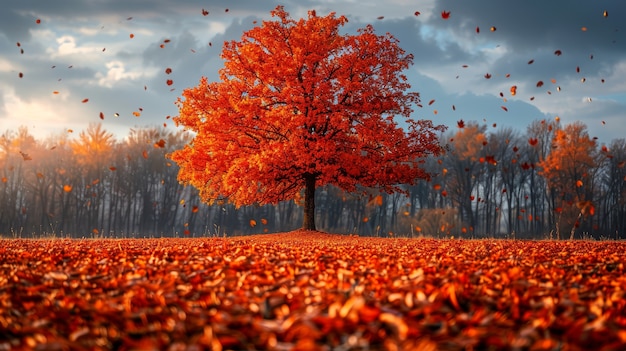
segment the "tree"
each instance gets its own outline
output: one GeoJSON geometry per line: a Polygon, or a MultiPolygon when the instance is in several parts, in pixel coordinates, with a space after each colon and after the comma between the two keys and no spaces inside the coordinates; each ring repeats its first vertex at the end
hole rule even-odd
{"type": "MultiPolygon", "coordinates": [[[[552,150],[545,159],[539,162],[540,174],[546,179],[551,192],[559,202],[556,209],[560,216],[562,212],[566,214],[566,219],[572,227],[570,239],[573,239],[574,231],[583,215],[593,215],[594,206],[591,202],[593,192],[591,188],[593,171],[596,167],[596,161],[593,157],[597,146],[595,140],[590,138],[583,123],[575,122],[557,130],[552,143],[552,150]]],[[[560,235],[560,223],[557,223],[557,235],[560,235]]]]}
{"type": "Polygon", "coordinates": [[[445,126],[434,126],[431,120],[412,120],[413,105],[419,103],[419,93],[406,91],[411,88],[402,72],[412,64],[413,56],[404,52],[392,35],[376,35],[372,26],[360,29],[356,35],[339,35],[339,29],[348,21],[345,16],[336,17],[334,12],[323,18],[310,11],[307,19],[293,20],[281,5],[270,14],[278,20],[267,21],[243,34],[242,40],[225,43],[221,57],[226,61],[220,72],[220,82],[209,83],[204,76],[198,86],[185,90],[178,103],[180,113],[175,122],[194,132],[195,138],[182,149],[173,152],[170,157],[180,166],[179,181],[198,187],[201,198],[208,203],[226,200],[236,205],[273,203],[298,198],[304,188],[304,229],[315,230],[315,188],[331,184],[347,191],[354,191],[364,187],[374,187],[386,192],[400,191],[400,183],[411,184],[430,175],[419,165],[425,155],[441,153],[437,138],[445,126]],[[394,120],[397,115],[404,119],[402,126],[394,120]]]}

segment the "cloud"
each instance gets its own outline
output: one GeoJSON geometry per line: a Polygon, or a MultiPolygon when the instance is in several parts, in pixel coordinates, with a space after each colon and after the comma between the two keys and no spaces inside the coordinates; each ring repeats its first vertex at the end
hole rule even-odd
{"type": "MultiPolygon", "coordinates": [[[[308,10],[315,9],[320,17],[333,11],[350,19],[341,32],[350,34],[371,23],[379,34],[391,33],[398,39],[402,48],[414,56],[414,64],[407,73],[413,87],[426,103],[434,98],[433,105],[415,109],[415,116],[454,126],[458,119],[482,121],[524,130],[531,120],[559,116],[563,122],[584,121],[592,134],[609,138],[623,137],[626,130],[619,121],[626,109],[626,29],[621,14],[626,14],[626,2],[615,0],[598,1],[572,0],[566,4],[533,0],[516,2],[436,0],[423,1],[395,0],[385,2],[365,1],[292,0],[281,3],[294,18],[305,17],[308,10]],[[513,97],[508,92],[511,85],[518,85],[518,93],[513,97]],[[451,13],[449,20],[442,20],[440,13],[445,10],[451,13]]],[[[152,0],[122,1],[68,0],[61,3],[41,0],[7,2],[0,13],[0,110],[3,114],[2,127],[14,126],[18,119],[38,128],[59,129],[59,124],[78,125],[98,121],[100,111],[105,114],[104,127],[122,131],[135,125],[160,125],[169,122],[164,116],[177,114],[175,102],[185,88],[197,85],[201,75],[215,82],[223,65],[220,55],[223,42],[241,39],[243,32],[268,19],[277,2],[219,0],[202,4],[194,0],[152,0]],[[140,107],[144,110],[139,119],[131,114],[140,107]]]]}
{"type": "Polygon", "coordinates": [[[95,76],[98,80],[98,85],[109,88],[113,87],[117,82],[130,79],[131,80],[136,80],[143,75],[139,72],[127,72],[125,69],[124,63],[120,61],[113,61],[106,63],[107,70],[106,76],[99,72],[97,72],[95,76]]]}

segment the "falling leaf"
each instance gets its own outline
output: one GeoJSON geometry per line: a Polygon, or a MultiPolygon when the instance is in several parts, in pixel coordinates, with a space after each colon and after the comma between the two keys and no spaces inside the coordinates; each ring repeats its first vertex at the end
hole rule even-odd
{"type": "Polygon", "coordinates": [[[168,67],[168,68],[165,69],[165,73],[167,74],[171,74],[172,73],[172,69],[168,67]]]}
{"type": "Polygon", "coordinates": [[[450,18],[450,11],[445,11],[445,10],[441,12],[441,15],[442,19],[446,20],[450,18]]]}
{"type": "Polygon", "coordinates": [[[484,76],[485,79],[489,79],[493,76],[489,73],[486,73],[484,76]]]}
{"type": "Polygon", "coordinates": [[[422,12],[416,11],[415,11],[414,15],[417,16],[419,16],[421,13],[422,12]]]}
{"type": "Polygon", "coordinates": [[[583,26],[582,28],[581,26],[581,31],[586,32],[587,31],[587,27],[583,26]]]}
{"type": "Polygon", "coordinates": [[[142,155],[144,159],[148,159],[148,152],[145,150],[143,150],[142,153],[142,155]]]}
{"type": "Polygon", "coordinates": [[[435,99],[431,99],[433,100],[430,100],[428,104],[429,106],[433,104],[435,101],[435,99]]]}
{"type": "Polygon", "coordinates": [[[464,120],[460,119],[462,120],[457,121],[457,124],[458,128],[463,128],[465,127],[465,123],[464,120]]]}
{"type": "Polygon", "coordinates": [[[29,156],[29,154],[22,152],[21,150],[20,153],[24,161],[28,161],[33,159],[29,156]]]}
{"type": "Polygon", "coordinates": [[[20,77],[18,78],[23,78],[23,73],[21,72],[19,72],[18,76],[20,77]]]}
{"type": "Polygon", "coordinates": [[[608,17],[608,12],[609,11],[605,10],[603,12],[603,17],[606,17],[604,18],[608,17]]]}
{"type": "Polygon", "coordinates": [[[203,7],[202,10],[202,15],[205,16],[209,15],[209,11],[204,9],[203,7]]]}
{"type": "Polygon", "coordinates": [[[252,219],[249,221],[250,227],[255,227],[257,224],[257,222],[253,219],[252,219]]]}
{"type": "Polygon", "coordinates": [[[475,30],[477,34],[480,33],[480,28],[477,26],[475,30]]]}
{"type": "Polygon", "coordinates": [[[379,16],[378,15],[377,20],[381,20],[384,19],[384,16],[379,16]]]}
{"type": "Polygon", "coordinates": [[[109,168],[111,171],[115,171],[118,169],[114,166],[110,166],[109,168]]]}
{"type": "Polygon", "coordinates": [[[544,85],[543,81],[539,81],[536,83],[536,87],[542,87],[544,85]]]}
{"type": "Polygon", "coordinates": [[[583,185],[583,184],[582,180],[577,180],[576,182],[576,186],[578,187],[582,187],[583,185]]]}
{"type": "Polygon", "coordinates": [[[538,144],[538,139],[536,138],[529,138],[528,141],[531,146],[534,146],[538,144]]]}
{"type": "Polygon", "coordinates": [[[70,185],[64,185],[63,190],[68,193],[72,191],[72,186],[70,185]]]}
{"type": "Polygon", "coordinates": [[[494,32],[498,29],[494,26],[493,26],[489,29],[493,32],[494,32]]]}
{"type": "Polygon", "coordinates": [[[86,103],[90,100],[87,98],[84,99],[80,102],[85,103],[86,103]]]}
{"type": "Polygon", "coordinates": [[[129,39],[133,39],[135,37],[133,33],[130,33],[129,37],[131,38],[129,39]]]}
{"type": "Polygon", "coordinates": [[[534,59],[532,59],[529,61],[528,62],[529,65],[534,63],[534,59]]]}
{"type": "Polygon", "coordinates": [[[99,116],[101,120],[104,120],[105,116],[104,118],[104,113],[102,112],[100,112],[99,116]]]}
{"type": "Polygon", "coordinates": [[[138,117],[142,116],[141,115],[141,113],[137,111],[134,111],[132,112],[133,116],[138,117]]]}
{"type": "Polygon", "coordinates": [[[154,146],[158,148],[164,148],[166,143],[165,140],[161,139],[155,143],[154,146]]]}
{"type": "Polygon", "coordinates": [[[504,106],[501,106],[501,109],[507,112],[508,112],[508,108],[504,106]]]}
{"type": "Polygon", "coordinates": [[[518,86],[514,85],[512,86],[511,86],[510,90],[510,94],[513,96],[515,96],[517,92],[517,87],[518,86]]]}
{"type": "Polygon", "coordinates": [[[561,56],[562,55],[562,51],[561,50],[557,50],[553,53],[557,56],[561,56]]]}
{"type": "MultiPolygon", "coordinates": [[[[35,20],[36,24],[41,24],[41,19],[37,18],[39,19],[36,19],[36,22],[35,20]]],[[[606,11],[605,12],[606,14],[606,11]]]]}
{"type": "Polygon", "coordinates": [[[169,79],[166,81],[166,83],[169,87],[170,86],[173,84],[173,80],[169,79]]]}

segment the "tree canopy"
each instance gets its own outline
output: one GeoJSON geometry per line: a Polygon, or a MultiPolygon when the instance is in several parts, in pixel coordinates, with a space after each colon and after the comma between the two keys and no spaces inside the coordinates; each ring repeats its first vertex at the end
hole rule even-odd
{"type": "Polygon", "coordinates": [[[193,140],[183,148],[173,152],[170,157],[180,166],[179,181],[197,187],[204,202],[228,201],[237,205],[274,203],[284,200],[300,198],[304,189],[304,229],[315,230],[315,188],[331,184],[347,191],[355,191],[362,187],[375,188],[388,192],[400,191],[399,184],[413,184],[416,180],[430,177],[421,166],[424,157],[442,152],[437,135],[446,128],[429,120],[412,120],[413,106],[419,103],[419,93],[411,91],[403,71],[412,65],[413,56],[401,49],[398,42],[391,34],[377,35],[371,25],[361,29],[353,35],[339,33],[348,18],[332,13],[322,18],[310,10],[307,19],[295,20],[279,5],[271,14],[275,20],[267,21],[244,33],[240,41],[225,42],[221,56],[225,62],[220,72],[220,81],[210,83],[204,76],[197,86],[186,89],[178,100],[179,115],[174,122],[195,133],[193,140]]]}

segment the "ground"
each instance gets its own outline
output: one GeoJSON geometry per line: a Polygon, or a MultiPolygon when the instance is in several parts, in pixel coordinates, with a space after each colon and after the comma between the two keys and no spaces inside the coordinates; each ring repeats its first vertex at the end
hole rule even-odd
{"type": "Polygon", "coordinates": [[[0,239],[0,350],[67,350],[82,349],[157,350],[247,349],[266,350],[396,350],[400,349],[455,350],[626,350],[626,276],[625,261],[626,243],[614,241],[544,241],[372,238],[333,235],[317,232],[298,231],[287,233],[228,238],[110,239],[0,239]]]}

